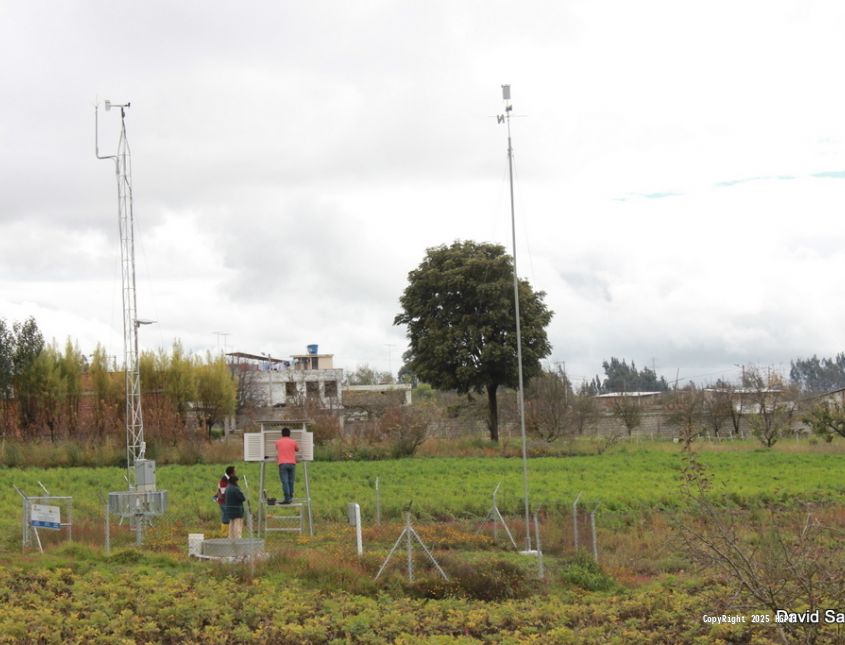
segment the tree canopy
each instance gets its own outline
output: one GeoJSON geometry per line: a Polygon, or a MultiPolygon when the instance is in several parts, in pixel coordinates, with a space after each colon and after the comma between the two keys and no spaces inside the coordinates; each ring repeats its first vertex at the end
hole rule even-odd
{"type": "MultiPolygon", "coordinates": [[[[491,440],[498,440],[497,390],[500,386],[516,387],[518,383],[516,327],[514,310],[513,269],[512,259],[501,245],[468,241],[457,241],[449,245],[430,248],[420,265],[408,274],[408,285],[399,301],[404,311],[395,317],[394,325],[406,324],[410,347],[403,357],[408,366],[419,379],[437,388],[465,393],[487,391],[489,412],[488,424],[491,440]]],[[[540,360],[552,351],[545,330],[553,315],[543,301],[546,293],[533,290],[527,280],[518,280],[524,382],[541,372],[540,360]]]]}
{"type": "Polygon", "coordinates": [[[391,373],[386,371],[381,371],[366,364],[358,366],[356,370],[349,374],[348,380],[350,385],[374,385],[391,384],[395,382],[395,379],[391,373]]]}

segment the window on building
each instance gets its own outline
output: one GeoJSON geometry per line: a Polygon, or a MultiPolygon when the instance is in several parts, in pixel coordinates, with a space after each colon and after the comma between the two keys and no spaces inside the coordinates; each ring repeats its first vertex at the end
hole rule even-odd
{"type": "Polygon", "coordinates": [[[298,392],[297,391],[296,382],[286,382],[285,386],[285,390],[286,396],[296,396],[298,392]]]}
{"type": "Polygon", "coordinates": [[[338,393],[337,386],[337,381],[326,381],[324,385],[324,393],[327,398],[336,398],[338,393]]]}
{"type": "Polygon", "coordinates": [[[319,397],[319,382],[315,381],[307,381],[306,384],[306,393],[307,397],[319,397]]]}

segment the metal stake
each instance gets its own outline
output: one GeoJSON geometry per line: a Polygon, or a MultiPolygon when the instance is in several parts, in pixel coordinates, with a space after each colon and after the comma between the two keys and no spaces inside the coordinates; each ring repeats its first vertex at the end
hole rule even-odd
{"type": "Polygon", "coordinates": [[[577,553],[579,547],[578,524],[578,519],[577,508],[578,502],[582,493],[580,491],[573,504],[573,525],[574,547],[574,551],[577,553]]]}
{"type": "Polygon", "coordinates": [[[307,515],[309,531],[309,535],[312,537],[314,536],[310,489],[310,485],[307,464],[307,462],[303,461],[304,480],[306,492],[307,515]]]}
{"type": "Polygon", "coordinates": [[[502,483],[500,481],[495,488],[493,494],[493,505],[487,516],[482,524],[476,532],[478,533],[487,521],[493,521],[494,540],[498,541],[498,524],[501,523],[512,545],[518,550],[518,547],[512,535],[506,522],[500,512],[497,506],[497,492],[502,483]]]}
{"type": "Polygon", "coordinates": [[[410,521],[410,513],[405,513],[406,527],[405,531],[407,538],[407,556],[408,576],[409,582],[414,582],[413,567],[412,535],[410,529],[411,526],[410,521]]]}
{"type": "Polygon", "coordinates": [[[434,557],[431,552],[411,525],[410,513],[406,512],[405,515],[406,524],[387,556],[373,580],[377,580],[386,568],[397,548],[404,538],[407,542],[408,558],[408,573],[409,581],[413,583],[412,538],[416,539],[429,559],[443,578],[448,581],[448,577],[434,557]]]}
{"type": "Polygon", "coordinates": [[[375,491],[376,513],[376,524],[380,526],[381,524],[381,515],[380,492],[380,486],[379,477],[376,477],[375,484],[375,491]]]}
{"type": "Polygon", "coordinates": [[[535,511],[534,516],[535,538],[537,551],[538,565],[538,573],[540,580],[544,579],[544,564],[541,543],[538,515],[535,511]]]}
{"type": "Polygon", "coordinates": [[[109,506],[107,500],[104,506],[104,515],[105,519],[104,532],[104,550],[106,555],[110,555],[110,511],[109,506]]]}
{"type": "Polygon", "coordinates": [[[258,536],[266,535],[266,507],[266,476],[265,474],[266,462],[262,460],[260,464],[259,487],[259,497],[258,520],[258,536]]]}

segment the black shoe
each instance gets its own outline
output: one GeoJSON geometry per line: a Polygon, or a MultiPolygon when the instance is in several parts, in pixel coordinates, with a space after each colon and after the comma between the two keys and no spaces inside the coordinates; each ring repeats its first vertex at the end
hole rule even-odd
{"type": "Polygon", "coordinates": [[[284,500],[280,502],[279,503],[283,505],[287,505],[291,504],[291,500],[284,500]]]}

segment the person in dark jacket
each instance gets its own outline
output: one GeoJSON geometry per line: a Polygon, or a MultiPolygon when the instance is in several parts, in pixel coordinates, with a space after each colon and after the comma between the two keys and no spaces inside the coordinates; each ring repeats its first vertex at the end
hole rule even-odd
{"type": "Polygon", "coordinates": [[[228,519],[229,529],[228,539],[241,539],[243,530],[244,506],[245,496],[238,486],[239,478],[235,475],[231,475],[226,489],[225,502],[223,507],[225,516],[228,519]]]}
{"type": "Polygon", "coordinates": [[[236,474],[234,466],[228,466],[219,481],[217,491],[213,499],[219,504],[221,513],[221,532],[224,537],[228,535],[228,525],[229,521],[226,516],[224,504],[225,504],[225,490],[228,485],[230,477],[236,474]]]}

